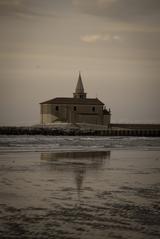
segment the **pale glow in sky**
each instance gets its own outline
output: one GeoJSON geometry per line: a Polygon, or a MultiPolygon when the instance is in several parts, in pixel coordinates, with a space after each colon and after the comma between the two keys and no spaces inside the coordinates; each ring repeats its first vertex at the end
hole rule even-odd
{"type": "Polygon", "coordinates": [[[160,0],[154,0],[44,0],[0,0],[0,113],[0,125],[25,125],[36,124],[40,122],[39,109],[39,103],[58,96],[63,97],[72,97],[77,82],[79,69],[81,71],[83,83],[86,91],[89,97],[97,97],[106,104],[107,108],[111,108],[112,112],[112,122],[121,122],[160,123],[160,108],[159,104],[160,86],[160,0]]]}

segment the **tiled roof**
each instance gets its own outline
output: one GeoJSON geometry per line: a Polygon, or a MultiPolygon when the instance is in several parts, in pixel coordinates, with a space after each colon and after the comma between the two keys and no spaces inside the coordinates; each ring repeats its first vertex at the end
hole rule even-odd
{"type": "Polygon", "coordinates": [[[70,98],[58,97],[53,99],[40,103],[41,104],[73,104],[77,105],[75,104],[86,105],[104,105],[104,103],[103,103],[97,98],[88,98],[84,99],[76,98],[70,98]]]}

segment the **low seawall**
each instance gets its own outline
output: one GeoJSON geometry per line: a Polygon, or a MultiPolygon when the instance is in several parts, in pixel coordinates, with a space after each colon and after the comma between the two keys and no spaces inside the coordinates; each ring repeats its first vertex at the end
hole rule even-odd
{"type": "Polygon", "coordinates": [[[128,124],[127,123],[125,124],[121,124],[123,123],[119,124],[121,123],[117,124],[111,123],[110,126],[110,128],[115,129],[130,129],[134,130],[132,129],[137,130],[160,130],[160,124],[130,124],[132,123],[128,124]]]}
{"type": "Polygon", "coordinates": [[[52,135],[59,136],[57,135],[80,136],[125,136],[146,137],[160,137],[160,129],[159,127],[149,128],[128,128],[122,128],[118,127],[106,129],[90,129],[77,127],[71,128],[73,127],[65,128],[45,127],[40,126],[42,127],[0,127],[0,134],[3,135],[52,135]]]}

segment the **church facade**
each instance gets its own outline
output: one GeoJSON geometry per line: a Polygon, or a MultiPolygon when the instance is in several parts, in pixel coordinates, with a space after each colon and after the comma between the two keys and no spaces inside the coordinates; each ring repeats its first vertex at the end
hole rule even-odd
{"type": "Polygon", "coordinates": [[[111,117],[111,113],[110,108],[108,111],[106,108],[103,102],[102,102],[97,98],[87,98],[87,94],[85,93],[82,81],[81,75],[79,72],[79,75],[77,84],[74,94],[73,92],[73,97],[68,98],[64,97],[59,97],[40,103],[41,111],[41,124],[44,125],[48,125],[57,122],[79,123],[94,124],[108,126],[109,126],[111,117]]]}

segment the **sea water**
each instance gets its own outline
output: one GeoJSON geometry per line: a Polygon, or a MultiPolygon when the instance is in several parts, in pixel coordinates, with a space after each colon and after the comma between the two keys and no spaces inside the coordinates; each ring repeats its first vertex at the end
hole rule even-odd
{"type": "Polygon", "coordinates": [[[42,238],[91,239],[122,238],[145,239],[160,238],[160,138],[100,137],[86,137],[20,136],[0,136],[0,238],[42,238]]]}

